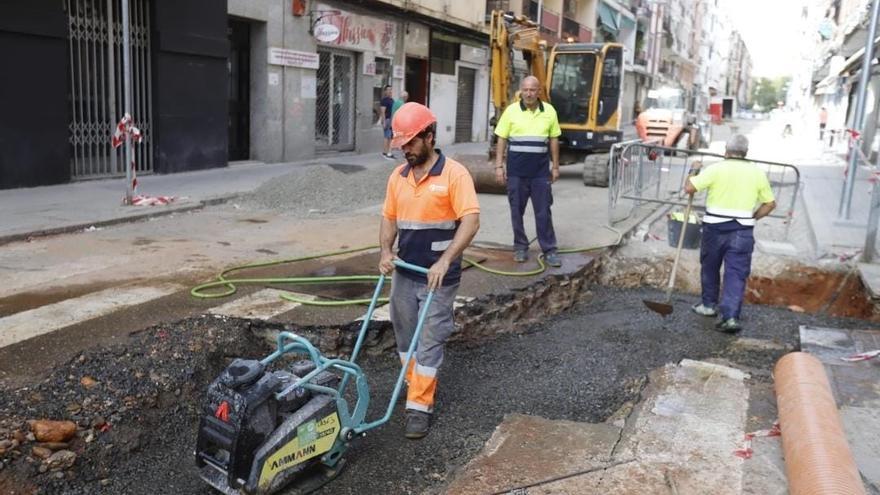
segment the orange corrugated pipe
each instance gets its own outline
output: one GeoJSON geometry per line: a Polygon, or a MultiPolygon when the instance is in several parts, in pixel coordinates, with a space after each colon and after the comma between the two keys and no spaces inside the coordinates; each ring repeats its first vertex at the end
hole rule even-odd
{"type": "Polygon", "coordinates": [[[775,387],[787,477],[791,495],[857,495],[866,493],[842,426],[835,401],[822,363],[814,356],[801,352],[793,352],[782,357],[775,366],[775,387]]]}

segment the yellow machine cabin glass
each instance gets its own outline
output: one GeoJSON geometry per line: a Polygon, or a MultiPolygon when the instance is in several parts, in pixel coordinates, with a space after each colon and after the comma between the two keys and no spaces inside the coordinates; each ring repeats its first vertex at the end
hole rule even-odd
{"type": "Polygon", "coordinates": [[[588,118],[590,103],[594,90],[593,86],[596,67],[596,54],[592,52],[568,52],[566,53],[556,53],[553,62],[550,87],[550,101],[556,110],[560,124],[586,125],[588,118]]]}

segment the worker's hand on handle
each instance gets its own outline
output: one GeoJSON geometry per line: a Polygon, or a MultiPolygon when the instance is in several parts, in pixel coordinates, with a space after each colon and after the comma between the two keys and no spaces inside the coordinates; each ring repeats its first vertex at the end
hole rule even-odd
{"type": "Polygon", "coordinates": [[[558,180],[560,173],[558,166],[556,167],[552,167],[551,170],[551,183],[554,183],[558,180]]]}
{"type": "Polygon", "coordinates": [[[702,166],[702,161],[695,161],[691,163],[687,178],[685,180],[684,193],[688,194],[690,198],[693,198],[693,195],[698,191],[691,181],[690,178],[697,176],[702,166]]]}
{"type": "Polygon", "coordinates": [[[495,166],[495,178],[497,183],[501,185],[506,184],[507,178],[506,171],[503,166],[495,166]]]}
{"type": "Polygon", "coordinates": [[[432,291],[440,287],[441,287],[443,279],[449,268],[450,263],[441,257],[440,259],[431,266],[427,273],[428,289],[432,291]]]}
{"type": "Polygon", "coordinates": [[[380,259],[378,268],[381,273],[386,276],[390,276],[394,270],[395,266],[393,262],[394,256],[392,252],[385,252],[383,251],[380,255],[380,259]]]}

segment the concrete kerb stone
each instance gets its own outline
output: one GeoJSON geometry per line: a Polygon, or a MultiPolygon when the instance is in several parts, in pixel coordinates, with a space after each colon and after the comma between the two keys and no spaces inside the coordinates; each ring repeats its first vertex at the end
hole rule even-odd
{"type": "Polygon", "coordinates": [[[41,237],[45,237],[82,231],[93,227],[97,228],[138,222],[177,213],[182,213],[200,210],[206,207],[225,203],[240,197],[240,193],[202,200],[197,203],[188,205],[151,207],[149,211],[140,214],[128,215],[104,220],[72,224],[54,228],[42,229],[0,236],[0,246],[11,243],[41,237]]]}

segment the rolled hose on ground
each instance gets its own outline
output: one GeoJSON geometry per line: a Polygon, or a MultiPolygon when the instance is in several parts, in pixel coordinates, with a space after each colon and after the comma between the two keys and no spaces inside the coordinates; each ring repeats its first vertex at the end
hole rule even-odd
{"type": "MultiPolygon", "coordinates": [[[[268,267],[377,249],[379,245],[372,245],[362,247],[299,257],[240,265],[223,270],[214,281],[198,285],[190,289],[191,296],[202,299],[220,298],[230,296],[237,292],[237,285],[250,284],[274,284],[293,285],[367,283],[375,283],[378,279],[378,275],[323,276],[264,278],[228,278],[229,274],[248,269],[268,267]],[[222,286],[226,289],[218,292],[213,292],[209,290],[222,286]]],[[[503,271],[487,267],[477,261],[463,257],[463,263],[487,273],[503,276],[533,276],[543,273],[547,267],[541,255],[537,259],[538,268],[527,271],[503,271]]],[[[293,302],[305,305],[333,307],[340,306],[370,304],[371,298],[336,300],[320,300],[300,298],[282,293],[281,298],[293,302]]],[[[617,234],[618,238],[614,243],[587,247],[559,249],[558,254],[568,254],[586,252],[618,245],[622,239],[622,233],[607,225],[603,227],[617,234]]],[[[376,302],[387,303],[389,298],[383,297],[376,302]]]]}
{"type": "Polygon", "coordinates": [[[792,352],[782,357],[777,363],[774,370],[775,388],[787,478],[791,495],[847,494],[857,495],[866,493],[839,417],[836,403],[822,363],[812,355],[802,352],[792,352]]]}

